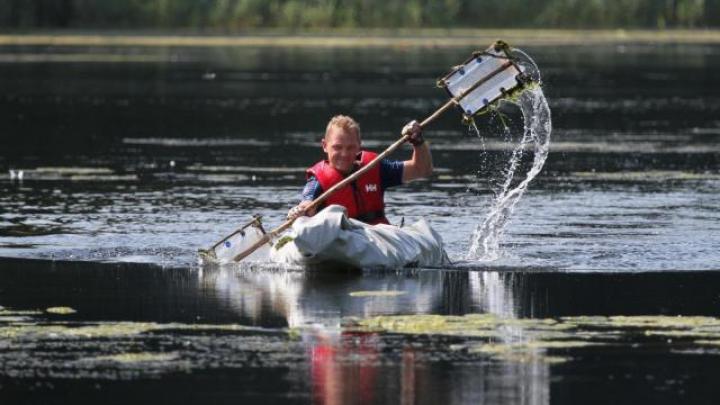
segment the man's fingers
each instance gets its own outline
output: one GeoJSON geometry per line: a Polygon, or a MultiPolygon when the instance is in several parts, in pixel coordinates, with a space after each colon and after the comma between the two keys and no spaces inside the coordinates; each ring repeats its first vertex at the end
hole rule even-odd
{"type": "Polygon", "coordinates": [[[419,123],[417,121],[413,120],[404,126],[402,131],[402,135],[408,135],[412,136],[417,133],[421,130],[419,123]]]}
{"type": "Polygon", "coordinates": [[[314,215],[314,209],[308,212],[308,208],[312,203],[309,201],[305,201],[290,209],[287,215],[287,219],[291,219],[305,215],[314,215]]]}
{"type": "Polygon", "coordinates": [[[404,126],[402,132],[400,132],[404,135],[408,135],[413,136],[420,131],[420,125],[416,122],[418,121],[413,121],[404,126]]]}
{"type": "Polygon", "coordinates": [[[294,207],[289,211],[287,215],[287,219],[293,219],[301,215],[301,210],[299,206],[295,206],[297,207],[294,207]]]}
{"type": "Polygon", "coordinates": [[[408,142],[415,146],[423,145],[424,141],[422,134],[422,128],[417,121],[413,120],[404,127],[403,131],[403,135],[408,136],[408,142]]]}

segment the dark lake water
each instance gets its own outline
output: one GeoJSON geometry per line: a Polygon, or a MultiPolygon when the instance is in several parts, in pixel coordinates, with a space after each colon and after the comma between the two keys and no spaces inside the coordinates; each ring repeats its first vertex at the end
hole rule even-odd
{"type": "Polygon", "coordinates": [[[473,50],[462,48],[201,48],[0,46],[0,307],[0,400],[21,403],[111,402],[284,403],[714,403],[720,351],[720,145],[720,45],[669,45],[544,46],[525,49],[539,64],[554,122],[549,157],[504,229],[499,260],[465,262],[473,232],[486,216],[518,136],[503,136],[497,114],[477,119],[482,139],[462,127],[459,114],[451,110],[424,132],[432,145],[436,173],[432,180],[414,183],[387,193],[389,220],[425,218],[442,236],[457,267],[384,271],[301,272],[270,265],[198,267],[196,253],[258,213],[270,228],[298,201],[305,168],[322,156],[319,141],[330,115],[349,113],[361,122],[365,147],[380,151],[395,140],[406,121],[424,118],[448,99],[434,82],[473,50]]]}

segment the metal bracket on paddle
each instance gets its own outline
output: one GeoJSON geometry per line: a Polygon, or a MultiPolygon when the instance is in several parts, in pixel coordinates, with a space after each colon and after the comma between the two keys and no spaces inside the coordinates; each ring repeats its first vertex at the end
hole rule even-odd
{"type": "Polygon", "coordinates": [[[457,100],[457,105],[462,111],[465,119],[469,120],[475,115],[484,113],[499,100],[505,98],[528,83],[528,78],[524,73],[524,68],[513,60],[510,54],[510,48],[504,41],[498,41],[484,51],[476,51],[461,65],[455,67],[437,82],[438,86],[445,89],[453,99],[457,100]]]}

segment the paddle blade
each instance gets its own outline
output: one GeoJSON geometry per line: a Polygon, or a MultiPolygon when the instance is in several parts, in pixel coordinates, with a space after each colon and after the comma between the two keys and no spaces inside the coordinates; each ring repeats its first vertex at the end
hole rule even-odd
{"type": "Polygon", "coordinates": [[[452,71],[438,81],[458,103],[464,114],[469,117],[484,111],[494,102],[506,96],[523,85],[523,67],[515,63],[508,53],[508,46],[500,42],[481,52],[476,52],[463,65],[455,67],[452,71]]]}
{"type": "MultiPolygon", "coordinates": [[[[222,240],[209,249],[203,249],[199,251],[199,255],[202,262],[207,263],[226,263],[235,262],[234,258],[241,253],[247,250],[265,236],[265,232],[260,222],[260,218],[255,219],[222,240]]],[[[270,245],[266,243],[244,258],[244,260],[251,261],[266,261],[269,256],[269,251],[270,245]]]]}

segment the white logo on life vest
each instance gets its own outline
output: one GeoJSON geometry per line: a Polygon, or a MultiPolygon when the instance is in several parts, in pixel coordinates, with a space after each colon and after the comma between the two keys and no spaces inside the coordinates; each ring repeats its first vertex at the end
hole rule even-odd
{"type": "Polygon", "coordinates": [[[376,192],[377,190],[377,184],[366,184],[366,192],[376,192]]]}

